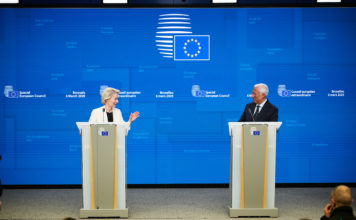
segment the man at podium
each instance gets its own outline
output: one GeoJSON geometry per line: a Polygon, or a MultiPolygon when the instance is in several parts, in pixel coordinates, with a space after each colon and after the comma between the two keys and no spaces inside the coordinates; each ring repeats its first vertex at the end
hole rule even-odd
{"type": "Polygon", "coordinates": [[[252,93],[252,97],[254,102],[247,104],[241,117],[239,121],[240,122],[247,122],[278,121],[278,108],[271,104],[267,98],[269,91],[268,86],[265,84],[261,83],[255,85],[252,93]]]}
{"type": "Polygon", "coordinates": [[[118,99],[120,91],[114,88],[107,87],[104,91],[103,91],[101,99],[104,106],[92,110],[89,122],[94,123],[108,122],[127,123],[127,127],[130,127],[131,123],[136,120],[139,116],[139,112],[131,113],[128,123],[124,121],[120,109],[115,108],[117,103],[118,103],[118,99]]]}

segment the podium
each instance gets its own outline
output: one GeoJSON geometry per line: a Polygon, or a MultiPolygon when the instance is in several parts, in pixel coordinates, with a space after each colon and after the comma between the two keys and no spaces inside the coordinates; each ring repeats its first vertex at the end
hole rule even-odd
{"type": "Polygon", "coordinates": [[[276,156],[276,133],[282,122],[229,122],[229,131],[231,138],[230,178],[230,185],[231,205],[229,208],[229,213],[230,217],[278,217],[278,208],[275,207],[275,178],[276,156]]]}
{"type": "Polygon", "coordinates": [[[128,131],[127,126],[123,123],[101,123],[77,122],[77,125],[81,132],[82,136],[82,172],[83,180],[82,184],[83,192],[83,207],[80,211],[80,218],[101,217],[113,217],[128,218],[128,209],[126,206],[126,138],[128,131]]]}

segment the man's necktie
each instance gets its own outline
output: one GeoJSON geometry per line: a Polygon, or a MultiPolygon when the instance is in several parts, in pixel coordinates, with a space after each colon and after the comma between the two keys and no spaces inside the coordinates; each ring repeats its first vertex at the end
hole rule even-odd
{"type": "Polygon", "coordinates": [[[257,117],[258,113],[259,115],[259,110],[260,106],[258,104],[256,107],[256,110],[253,116],[253,120],[255,121],[257,117]]]}

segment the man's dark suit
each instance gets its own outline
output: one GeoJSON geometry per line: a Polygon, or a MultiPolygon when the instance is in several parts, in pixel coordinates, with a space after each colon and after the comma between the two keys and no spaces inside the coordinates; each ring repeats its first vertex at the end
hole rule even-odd
{"type": "Polygon", "coordinates": [[[257,115],[255,120],[253,120],[252,116],[254,112],[256,105],[256,103],[251,103],[247,104],[243,113],[239,121],[240,122],[250,122],[257,121],[255,122],[268,121],[278,121],[278,108],[276,107],[267,100],[263,107],[257,115]]]}
{"type": "Polygon", "coordinates": [[[332,211],[330,218],[325,217],[327,216],[322,216],[320,220],[341,220],[339,219],[346,220],[356,220],[356,218],[353,213],[353,210],[351,206],[344,206],[336,208],[332,211]]]}

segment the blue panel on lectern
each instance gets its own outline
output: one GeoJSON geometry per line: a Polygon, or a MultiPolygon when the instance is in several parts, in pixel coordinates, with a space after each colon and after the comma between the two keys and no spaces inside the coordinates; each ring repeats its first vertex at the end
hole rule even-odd
{"type": "Polygon", "coordinates": [[[238,121],[246,104],[252,101],[251,92],[254,84],[264,82],[269,84],[269,100],[279,108],[279,118],[283,124],[277,135],[277,156],[276,179],[278,183],[315,183],[356,182],[354,161],[356,153],[354,132],[356,102],[353,93],[356,77],[356,8],[254,8],[213,8],[137,9],[129,8],[113,9],[41,9],[21,8],[9,9],[1,8],[0,16],[0,86],[3,90],[0,97],[0,177],[4,184],[81,184],[81,140],[75,121],[88,121],[92,109],[102,106],[99,92],[108,86],[121,90],[118,106],[127,122],[131,112],[140,111],[140,118],[134,122],[127,138],[127,176],[129,184],[149,184],[228,183],[230,170],[230,139],[227,122],[238,121]]]}

